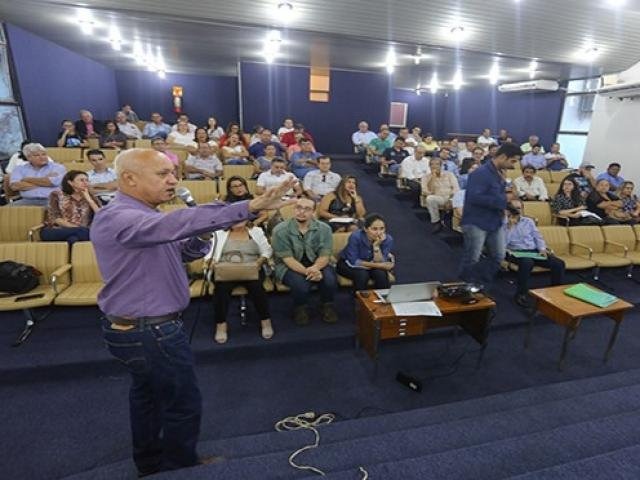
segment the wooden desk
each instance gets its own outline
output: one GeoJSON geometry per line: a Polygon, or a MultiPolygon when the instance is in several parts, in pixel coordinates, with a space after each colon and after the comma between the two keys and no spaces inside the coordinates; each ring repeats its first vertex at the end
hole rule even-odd
{"type": "Polygon", "coordinates": [[[423,335],[433,329],[452,326],[459,326],[483,347],[478,361],[480,362],[486,348],[489,329],[495,304],[490,298],[477,296],[478,302],[474,304],[466,305],[454,299],[436,299],[436,303],[443,315],[442,317],[415,316],[407,317],[397,317],[390,304],[375,303],[378,298],[373,290],[364,294],[360,292],[356,292],[356,315],[358,327],[357,341],[374,361],[377,357],[380,341],[411,336],[423,335]]]}
{"type": "Polygon", "coordinates": [[[563,370],[569,342],[574,339],[583,318],[598,315],[603,315],[612,319],[615,323],[604,357],[604,364],[608,361],[626,310],[633,308],[632,304],[620,299],[608,307],[602,308],[595,306],[564,294],[564,290],[573,285],[563,285],[546,288],[536,289],[528,291],[535,301],[535,308],[531,311],[530,319],[525,338],[525,348],[529,348],[532,327],[536,314],[543,314],[554,322],[565,327],[565,333],[558,365],[559,369],[563,370]]]}

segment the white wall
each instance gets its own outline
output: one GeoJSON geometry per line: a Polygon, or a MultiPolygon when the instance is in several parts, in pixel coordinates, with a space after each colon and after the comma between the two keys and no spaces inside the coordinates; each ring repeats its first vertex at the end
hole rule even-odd
{"type": "MultiPolygon", "coordinates": [[[[598,173],[604,171],[609,163],[618,161],[622,166],[621,175],[627,180],[633,181],[636,185],[636,192],[640,192],[640,98],[619,100],[601,96],[597,96],[586,145],[584,156],[584,160],[592,162],[595,166],[598,173]]],[[[640,62],[619,75],[619,79],[627,83],[640,82],[640,62]]]]}

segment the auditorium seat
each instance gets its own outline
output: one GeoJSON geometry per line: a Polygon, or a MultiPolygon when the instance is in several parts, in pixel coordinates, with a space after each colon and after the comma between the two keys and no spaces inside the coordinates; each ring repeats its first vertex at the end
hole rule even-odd
{"type": "Polygon", "coordinates": [[[110,164],[110,166],[114,163],[116,156],[122,151],[118,149],[101,149],[101,150],[105,157],[106,163],[110,164]]]}
{"type": "Polygon", "coordinates": [[[624,252],[626,257],[629,258],[634,265],[640,265],[640,249],[638,249],[639,244],[633,227],[628,225],[611,225],[602,227],[602,231],[609,250],[610,251],[624,252]]]}
{"type": "Polygon", "coordinates": [[[213,293],[213,284],[207,281],[206,282],[205,262],[203,258],[200,258],[186,264],[187,272],[189,279],[189,292],[191,298],[198,298],[204,296],[208,293],[213,293]]]}
{"type": "Polygon", "coordinates": [[[549,174],[552,182],[556,184],[560,184],[566,176],[570,174],[572,170],[562,170],[560,171],[550,171],[549,174]]]}
{"type": "Polygon", "coordinates": [[[522,201],[523,209],[523,215],[532,218],[538,226],[551,226],[553,218],[549,202],[540,201],[522,201]]]}
{"type": "Polygon", "coordinates": [[[0,244],[0,259],[7,259],[32,266],[42,274],[39,278],[39,285],[33,290],[24,294],[0,298],[0,311],[24,310],[27,320],[32,316],[31,309],[48,305],[52,303],[57,293],[63,292],[69,284],[68,264],[69,260],[69,250],[67,242],[23,242],[19,243],[6,243],[0,244]],[[33,294],[42,294],[42,297],[16,302],[14,298],[33,294]],[[55,291],[53,284],[55,278],[55,291]]]}
{"type": "Polygon", "coordinates": [[[571,246],[568,231],[566,227],[558,226],[541,226],[539,230],[544,239],[547,246],[552,252],[556,256],[564,261],[567,270],[582,270],[596,267],[596,262],[586,257],[575,255],[571,252],[571,246]]]}
{"type": "Polygon", "coordinates": [[[191,193],[197,204],[209,203],[213,201],[217,198],[217,182],[212,180],[184,180],[179,182],[178,187],[184,187],[190,190],[191,193]]]}
{"type": "Polygon", "coordinates": [[[87,141],[88,147],[86,148],[91,149],[100,149],[99,140],[98,138],[89,138],[85,141],[87,141]]]}
{"type": "Polygon", "coordinates": [[[149,139],[139,139],[135,141],[135,147],[138,148],[144,148],[146,149],[151,148],[151,140],[149,139]]]}
{"type": "Polygon", "coordinates": [[[41,225],[45,217],[45,208],[37,206],[13,206],[0,208],[0,243],[8,243],[26,241],[34,241],[34,233],[33,227],[41,225]]]}
{"type": "Polygon", "coordinates": [[[72,246],[71,259],[71,263],[67,266],[65,271],[71,271],[71,284],[55,298],[54,304],[68,306],[86,306],[97,305],[97,295],[104,285],[98,266],[97,261],[92,243],[88,241],[86,242],[77,242],[72,246]]]}
{"type": "MultiPolygon", "coordinates": [[[[338,261],[340,252],[345,248],[348,242],[351,232],[335,232],[333,235],[332,262],[335,266],[338,261]]],[[[341,287],[352,287],[353,283],[351,279],[347,278],[336,273],[338,284],[341,287]]],[[[390,271],[389,276],[390,283],[395,283],[395,276],[390,271]]],[[[373,281],[369,279],[368,286],[373,287],[373,281]]]]}
{"type": "Polygon", "coordinates": [[[596,263],[596,268],[594,272],[594,279],[598,280],[600,268],[629,267],[628,276],[632,267],[632,263],[630,259],[625,256],[623,252],[615,253],[610,253],[601,228],[597,226],[580,226],[576,227],[568,227],[569,236],[571,244],[571,252],[577,255],[592,260],[596,263]]]}
{"type": "Polygon", "coordinates": [[[238,176],[242,177],[246,179],[250,179],[255,173],[255,167],[251,164],[249,165],[223,165],[223,178],[227,179],[232,176],[238,176]]]}
{"type": "Polygon", "coordinates": [[[513,169],[510,169],[506,170],[506,177],[511,180],[513,181],[517,178],[522,176],[522,172],[521,167],[517,166],[513,169]]]}
{"type": "Polygon", "coordinates": [[[82,161],[83,157],[83,149],[79,148],[50,147],[46,147],[47,154],[57,163],[65,163],[77,161],[82,161]]]}
{"type": "Polygon", "coordinates": [[[90,162],[86,161],[75,161],[71,162],[64,162],[63,164],[67,171],[78,170],[84,172],[88,172],[88,171],[93,169],[93,165],[90,162]]]}

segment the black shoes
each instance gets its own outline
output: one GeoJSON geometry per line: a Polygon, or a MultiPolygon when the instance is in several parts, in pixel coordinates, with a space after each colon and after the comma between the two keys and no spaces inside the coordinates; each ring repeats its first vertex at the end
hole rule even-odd
{"type": "Polygon", "coordinates": [[[531,306],[529,300],[529,296],[526,294],[516,294],[514,298],[516,304],[524,308],[528,308],[531,306]]]}
{"type": "Polygon", "coordinates": [[[326,323],[332,324],[337,323],[338,320],[337,315],[331,303],[326,303],[322,305],[322,320],[326,323]]]}
{"type": "Polygon", "coordinates": [[[294,308],[293,316],[293,320],[296,325],[303,326],[309,324],[309,317],[308,312],[306,306],[300,306],[294,308]]]}
{"type": "Polygon", "coordinates": [[[441,222],[432,222],[431,225],[431,233],[435,234],[440,232],[443,228],[443,226],[441,222]]]}

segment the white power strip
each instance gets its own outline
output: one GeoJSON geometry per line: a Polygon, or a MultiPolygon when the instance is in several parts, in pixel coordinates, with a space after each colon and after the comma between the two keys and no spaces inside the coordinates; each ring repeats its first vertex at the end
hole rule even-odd
{"type": "MultiPolygon", "coordinates": [[[[285,418],[279,421],[275,425],[275,430],[280,432],[304,429],[312,431],[315,436],[315,441],[311,444],[305,446],[293,452],[289,457],[289,464],[296,469],[308,470],[325,477],[325,472],[316,467],[309,465],[299,465],[294,461],[297,456],[305,451],[319,447],[320,437],[317,427],[332,423],[335,419],[335,415],[328,413],[322,414],[316,417],[315,412],[307,412],[294,416],[285,418]]],[[[361,480],[368,480],[368,472],[360,465],[359,470],[363,475],[361,480]]]]}

